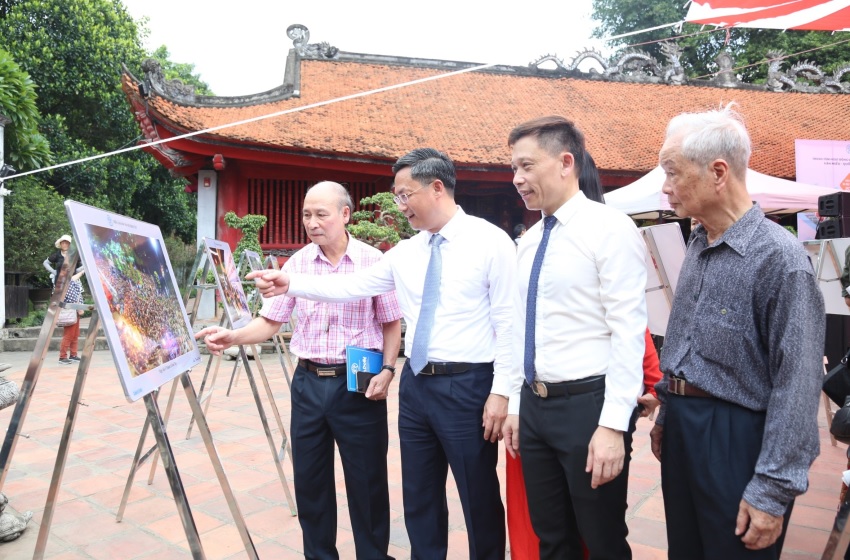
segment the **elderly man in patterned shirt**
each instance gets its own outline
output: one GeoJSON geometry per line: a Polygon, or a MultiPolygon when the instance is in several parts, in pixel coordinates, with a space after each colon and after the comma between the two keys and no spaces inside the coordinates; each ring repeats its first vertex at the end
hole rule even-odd
{"type": "MultiPolygon", "coordinates": [[[[379,296],[342,303],[324,303],[286,296],[275,297],[250,324],[233,331],[214,326],[203,330],[195,337],[205,337],[209,350],[217,354],[231,345],[257,343],[269,339],[297,308],[298,321],[291,340],[291,350],[300,358],[292,383],[291,439],[293,450],[295,492],[306,559],[339,559],[336,548],[337,512],[333,446],[335,441],[340,451],[357,558],[388,559],[390,519],[386,455],[388,451],[387,391],[393,379],[401,342],[400,311],[394,291],[379,296]],[[351,345],[382,351],[384,367],[370,382],[365,395],[347,391],[345,345],[351,345]]],[[[349,236],[345,228],[354,207],[351,197],[341,184],[321,181],[307,191],[301,217],[311,243],[293,255],[284,266],[285,271],[319,275],[348,274],[371,266],[381,259],[381,252],[349,236]]]]}
{"type": "Polygon", "coordinates": [[[731,105],[721,110],[676,116],[669,124],[659,161],[666,174],[663,190],[678,217],[694,216],[700,223],[692,234],[681,272],[661,356],[661,368],[665,376],[656,388],[664,406],[651,433],[652,451],[660,459],[670,559],[698,560],[703,558],[744,559],[778,559],[794,498],[807,489],[807,471],[819,452],[817,413],[821,383],[825,319],[824,306],[811,265],[800,243],[780,226],[768,220],[746,191],[745,178],[752,145],[743,121],[731,105]]]}

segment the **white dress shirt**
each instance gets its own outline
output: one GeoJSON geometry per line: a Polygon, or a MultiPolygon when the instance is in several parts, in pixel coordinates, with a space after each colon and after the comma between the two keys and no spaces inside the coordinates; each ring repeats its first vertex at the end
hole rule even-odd
{"type": "MultiPolygon", "coordinates": [[[[445,239],[440,248],[442,257],[442,273],[439,302],[437,306],[428,351],[428,360],[432,362],[460,362],[479,363],[494,362],[494,379],[491,392],[505,396],[511,392],[513,301],[516,292],[515,245],[505,231],[482,219],[467,215],[459,207],[457,212],[439,232],[445,239]]],[[[349,275],[335,276],[290,275],[289,295],[322,301],[350,301],[394,290],[406,323],[405,355],[409,356],[419,315],[426,271],[430,257],[429,241],[432,234],[424,230],[412,238],[401,242],[385,254],[382,260],[369,268],[349,275]]]]}
{"type": "MultiPolygon", "coordinates": [[[[589,200],[579,191],[554,213],[557,221],[551,232],[539,280],[535,334],[535,367],[537,380],[553,383],[576,380],[602,374],[606,375],[605,399],[599,425],[625,431],[643,386],[642,364],[647,322],[645,298],[646,279],[645,244],[632,220],[620,211],[589,200]]],[[[521,239],[517,251],[519,289],[515,298],[514,341],[514,363],[509,413],[519,413],[519,393],[525,378],[523,369],[527,294],[532,264],[543,233],[542,220],[529,229],[521,239]]]]}

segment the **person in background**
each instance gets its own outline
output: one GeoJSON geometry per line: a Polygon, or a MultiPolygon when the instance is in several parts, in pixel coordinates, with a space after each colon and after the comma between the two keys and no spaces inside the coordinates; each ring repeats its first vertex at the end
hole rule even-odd
{"type": "MultiPolygon", "coordinates": [[[[401,342],[400,311],[394,294],[389,292],[383,295],[340,303],[319,303],[300,298],[283,296],[267,300],[259,316],[246,326],[233,331],[217,327],[209,327],[197,333],[196,338],[204,338],[210,351],[217,354],[232,345],[258,343],[269,339],[287,322],[296,308],[298,318],[291,341],[292,352],[299,357],[291,387],[292,405],[290,440],[292,444],[296,504],[302,532],[305,557],[309,559],[338,559],[336,480],[334,473],[334,443],[339,449],[357,558],[389,559],[390,515],[387,466],[388,439],[387,392],[393,379],[401,342]],[[379,374],[372,378],[365,394],[347,391],[346,350],[347,344],[383,353],[383,366],[379,374]]],[[[291,256],[283,270],[343,278],[356,271],[372,266],[382,258],[381,252],[350,236],[345,227],[355,206],[343,185],[325,180],[311,187],[304,198],[302,221],[311,243],[291,256]]]]}
{"type": "MultiPolygon", "coordinates": [[[[84,312],[78,310],[76,322],[63,327],[63,335],[60,345],[59,364],[68,365],[81,361],[78,353],[80,326],[79,318],[84,312]]],[[[62,235],[54,244],[57,250],[44,260],[43,265],[50,274],[51,280],[54,284],[68,254],[72,239],[71,235],[62,235]]],[[[84,268],[79,266],[72,277],[64,299],[64,303],[83,303],[83,288],[80,279],[85,273],[84,268]]]]}
{"type": "Polygon", "coordinates": [[[513,230],[514,238],[514,242],[518,245],[521,237],[525,234],[526,228],[524,224],[520,223],[515,225],[513,230]]]}

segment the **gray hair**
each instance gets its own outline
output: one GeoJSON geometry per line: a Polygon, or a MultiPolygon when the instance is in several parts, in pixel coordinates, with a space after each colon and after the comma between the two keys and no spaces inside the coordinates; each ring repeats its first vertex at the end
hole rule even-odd
{"type": "Polygon", "coordinates": [[[411,178],[423,185],[426,185],[435,180],[439,179],[449,191],[454,192],[456,184],[456,176],[455,167],[451,159],[444,153],[432,148],[418,148],[399,158],[392,168],[393,173],[396,174],[404,168],[411,167],[411,178]]]}
{"type": "Polygon", "coordinates": [[[752,148],[750,138],[741,116],[735,109],[736,102],[731,102],[723,108],[700,113],[683,113],[673,118],[667,126],[666,139],[682,134],[681,151],[683,156],[691,162],[706,166],[716,159],[724,159],[729,165],[730,171],[741,180],[745,178],[752,148]]]}
{"type": "Polygon", "coordinates": [[[338,208],[340,211],[347,206],[352,214],[355,209],[353,201],[347,188],[339,183],[331,181],[321,181],[308,189],[306,194],[318,187],[329,187],[338,195],[338,208]]]}

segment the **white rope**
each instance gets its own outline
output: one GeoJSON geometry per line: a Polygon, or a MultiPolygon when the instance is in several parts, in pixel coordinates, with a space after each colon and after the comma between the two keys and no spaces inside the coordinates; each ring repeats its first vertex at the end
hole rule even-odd
{"type": "Polygon", "coordinates": [[[488,63],[464,69],[383,87],[288,109],[239,121],[224,124],[168,138],[145,143],[50,166],[19,173],[6,177],[1,181],[7,181],[21,177],[109,157],[115,155],[158,145],[224,129],[251,123],[288,114],[372,95],[458,75],[485,69],[498,65],[498,63],[488,63]]]}
{"type": "Polygon", "coordinates": [[[604,38],[603,40],[607,42],[610,41],[626,37],[640,34],[661,29],[678,26],[681,26],[685,21],[679,21],[671,23],[634,31],[621,34],[604,38]]]}

